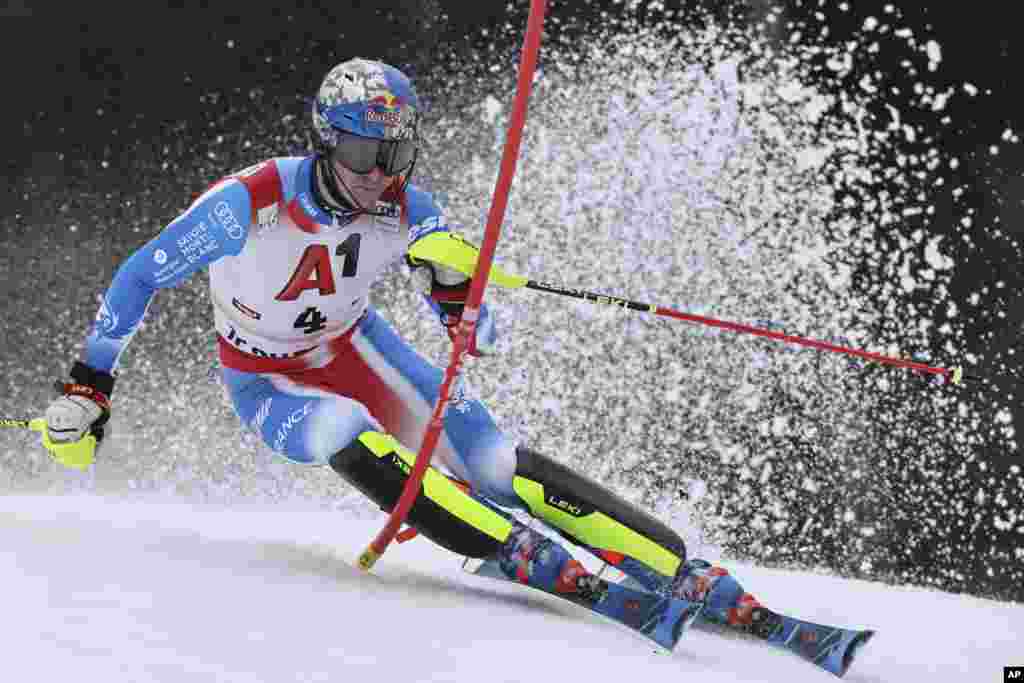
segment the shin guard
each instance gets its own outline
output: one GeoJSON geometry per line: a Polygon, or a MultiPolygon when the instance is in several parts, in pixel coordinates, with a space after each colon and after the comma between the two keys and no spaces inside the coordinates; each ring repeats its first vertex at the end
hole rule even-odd
{"type": "Polygon", "coordinates": [[[684,540],[666,525],[596,482],[541,454],[519,447],[517,451],[517,464],[513,486],[516,492],[528,507],[531,514],[556,529],[572,542],[588,548],[613,565],[618,565],[626,558],[630,558],[664,577],[673,578],[687,556],[684,540]]]}
{"type": "MultiPolygon", "coordinates": [[[[511,532],[512,524],[505,516],[470,495],[436,469],[429,467],[417,497],[408,514],[408,523],[424,536],[457,554],[478,558],[490,557],[501,548],[511,532]]],[[[339,475],[386,511],[392,510],[399,498],[417,457],[392,437],[378,432],[364,432],[348,446],[331,457],[330,465],[339,475]]]]}

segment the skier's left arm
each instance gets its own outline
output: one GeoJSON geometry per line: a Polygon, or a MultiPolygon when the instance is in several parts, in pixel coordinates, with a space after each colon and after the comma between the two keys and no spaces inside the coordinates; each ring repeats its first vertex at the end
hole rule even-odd
{"type": "MultiPolygon", "coordinates": [[[[412,270],[414,276],[421,285],[422,296],[447,330],[449,337],[453,340],[468,296],[472,278],[443,261],[443,257],[419,258],[407,252],[406,262],[412,270]]],[[[450,228],[442,211],[428,194],[412,186],[407,191],[407,206],[410,228],[410,251],[415,252],[415,244],[428,236],[440,233],[450,233],[450,228]]],[[[481,303],[474,339],[470,340],[468,352],[474,356],[489,355],[494,352],[497,336],[494,319],[486,303],[481,303]]]]}

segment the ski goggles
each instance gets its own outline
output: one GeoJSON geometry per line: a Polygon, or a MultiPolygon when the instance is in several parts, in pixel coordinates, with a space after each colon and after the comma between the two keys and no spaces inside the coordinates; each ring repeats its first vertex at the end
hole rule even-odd
{"type": "Polygon", "coordinates": [[[413,140],[381,140],[344,133],[339,136],[339,140],[330,153],[331,162],[336,162],[353,172],[362,175],[370,173],[374,168],[380,168],[384,175],[389,176],[397,175],[411,166],[416,156],[417,146],[413,140]]]}

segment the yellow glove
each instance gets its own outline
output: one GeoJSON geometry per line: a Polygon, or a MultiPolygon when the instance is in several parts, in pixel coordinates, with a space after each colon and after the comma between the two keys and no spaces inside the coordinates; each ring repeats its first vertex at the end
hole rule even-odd
{"type": "MultiPolygon", "coordinates": [[[[476,247],[457,234],[444,231],[429,234],[412,243],[407,252],[411,267],[416,267],[418,261],[427,261],[445,266],[471,278],[474,274],[479,253],[476,247]]],[[[515,275],[507,272],[496,264],[493,264],[489,274],[489,283],[506,288],[517,288],[525,286],[528,281],[526,277],[515,275]]]]}
{"type": "Polygon", "coordinates": [[[29,428],[40,433],[43,445],[51,456],[63,466],[84,470],[88,468],[93,463],[98,440],[92,432],[73,442],[54,442],[50,437],[45,418],[38,418],[30,421],[29,428]]]}
{"type": "Polygon", "coordinates": [[[47,409],[45,418],[31,422],[29,427],[41,433],[43,445],[55,460],[65,466],[84,470],[93,463],[96,449],[104,434],[104,427],[110,418],[110,402],[108,397],[115,379],[107,373],[96,371],[79,362],[72,367],[71,376],[74,381],[70,383],[57,382],[55,387],[59,395],[47,409]]]}

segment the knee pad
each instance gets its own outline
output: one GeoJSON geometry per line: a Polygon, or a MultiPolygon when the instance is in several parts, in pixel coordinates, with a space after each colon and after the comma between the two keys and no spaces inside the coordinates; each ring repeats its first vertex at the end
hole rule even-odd
{"type": "MultiPolygon", "coordinates": [[[[424,536],[441,546],[458,554],[476,558],[490,557],[501,548],[512,529],[512,523],[507,517],[473,497],[436,469],[429,467],[407,518],[408,523],[424,536]]],[[[339,475],[389,513],[398,501],[417,456],[388,435],[369,431],[361,434],[348,446],[332,456],[328,462],[339,475]]]]}
{"type": "Polygon", "coordinates": [[[573,543],[633,558],[664,576],[673,577],[686,557],[686,548],[683,539],[669,527],[594,481],[539,453],[520,447],[517,451],[517,464],[513,487],[533,515],[556,528],[573,543]]]}

